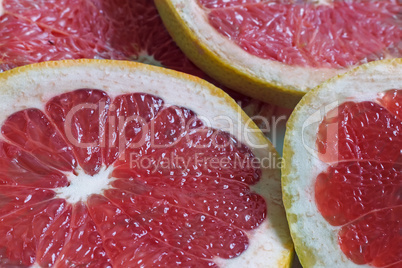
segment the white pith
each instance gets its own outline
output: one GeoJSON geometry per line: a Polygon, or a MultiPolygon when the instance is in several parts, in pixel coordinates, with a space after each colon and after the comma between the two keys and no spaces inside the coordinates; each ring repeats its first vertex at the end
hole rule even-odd
{"type": "Polygon", "coordinates": [[[78,169],[74,175],[72,172],[66,174],[69,182],[69,186],[56,189],[57,196],[55,197],[64,199],[68,202],[72,204],[81,201],[85,202],[90,195],[95,194],[103,194],[103,191],[112,187],[110,183],[114,180],[110,176],[112,168],[102,168],[98,173],[92,176],[87,174],[82,170],[78,169]]]}
{"type": "MultiPolygon", "coordinates": [[[[197,37],[197,39],[207,47],[221,59],[240,70],[244,73],[249,74],[259,79],[272,82],[282,86],[303,92],[306,92],[329,78],[346,71],[345,69],[319,68],[315,68],[307,66],[292,66],[276,61],[264,59],[253,55],[246,52],[233,42],[229,41],[226,37],[219,33],[208,21],[208,15],[204,9],[199,5],[197,0],[170,0],[176,8],[180,17],[197,37]]],[[[327,4],[332,1],[321,1],[317,4],[327,4]]]]}
{"type": "MultiPolygon", "coordinates": [[[[14,69],[12,75],[6,76],[0,76],[0,91],[2,95],[0,99],[0,125],[11,113],[28,108],[36,108],[43,109],[46,101],[55,96],[71,90],[82,88],[93,88],[106,91],[111,98],[127,93],[143,92],[161,97],[166,103],[185,107],[191,109],[207,122],[211,127],[224,130],[232,134],[240,141],[249,146],[257,158],[271,157],[277,158],[272,145],[268,143],[261,132],[243,126],[248,120],[237,107],[232,106],[228,99],[215,94],[204,84],[190,80],[184,75],[174,77],[161,72],[155,72],[155,67],[126,62],[120,65],[106,61],[92,61],[82,60],[81,64],[68,62],[60,64],[50,63],[48,68],[46,63],[37,68],[23,67],[25,71],[19,72],[20,69],[14,69]],[[223,115],[228,120],[222,120],[223,115]]],[[[267,205],[267,219],[256,229],[247,233],[250,240],[249,248],[240,257],[230,260],[217,258],[213,260],[223,267],[288,267],[289,261],[292,255],[292,245],[281,200],[280,177],[280,170],[276,168],[263,168],[261,181],[252,188],[265,198],[267,205]]],[[[93,190],[77,195],[69,195],[72,201],[84,198],[93,190]]],[[[103,189],[106,184],[105,176],[99,179],[100,183],[95,190],[103,189]]],[[[59,191],[59,195],[67,197],[71,191],[59,191]]]]}
{"type": "Polygon", "coordinates": [[[0,15],[1,17],[4,13],[4,9],[3,4],[2,5],[3,0],[0,0],[0,15]]]}
{"type": "Polygon", "coordinates": [[[315,204],[314,191],[314,185],[317,175],[326,169],[328,165],[319,160],[315,147],[316,136],[319,124],[327,112],[347,101],[376,101],[382,92],[392,89],[402,89],[402,61],[392,60],[373,63],[361,67],[338,79],[333,79],[321,86],[320,90],[314,90],[306,95],[301,104],[297,106],[289,122],[285,140],[286,145],[294,155],[285,155],[286,167],[290,169],[289,175],[282,179],[287,182],[282,191],[290,196],[291,206],[287,208],[287,215],[297,215],[298,222],[290,223],[291,232],[297,240],[295,242],[297,251],[302,252],[306,247],[312,251],[317,261],[315,267],[329,267],[333,268],[356,267],[373,267],[369,265],[357,265],[350,261],[340,249],[337,235],[340,227],[333,227],[322,217],[315,204]]]}
{"type": "Polygon", "coordinates": [[[134,60],[138,62],[152,65],[160,67],[164,67],[162,63],[154,58],[151,54],[150,56],[147,51],[141,51],[138,55],[134,60]]]}

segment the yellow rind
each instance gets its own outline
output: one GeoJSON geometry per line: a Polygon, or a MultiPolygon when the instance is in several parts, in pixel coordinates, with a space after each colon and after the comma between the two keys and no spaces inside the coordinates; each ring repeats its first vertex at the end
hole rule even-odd
{"type": "Polygon", "coordinates": [[[190,28],[186,24],[178,12],[179,7],[175,7],[170,0],[155,0],[158,11],[168,31],[178,45],[191,61],[192,61],[201,69],[210,76],[230,88],[250,97],[277,105],[289,108],[293,108],[298,103],[305,93],[300,90],[274,82],[270,82],[249,73],[241,71],[222,59],[208,48],[205,44],[201,42],[190,28]]]}
{"type": "Polygon", "coordinates": [[[30,70],[34,70],[50,68],[58,68],[56,67],[64,68],[70,66],[96,66],[100,67],[105,66],[115,66],[121,68],[127,68],[135,70],[141,70],[154,71],[175,77],[184,80],[188,80],[199,84],[208,89],[210,94],[223,99],[233,110],[237,110],[241,115],[242,122],[253,131],[261,144],[267,144],[270,151],[279,158],[278,154],[275,148],[254,122],[249,117],[239,106],[234,99],[230,97],[227,93],[210,83],[198,77],[184,73],[161,67],[130,61],[103,60],[89,59],[81,59],[77,60],[72,60],[52,61],[37,63],[11,69],[0,74],[0,85],[4,83],[7,80],[20,73],[24,73],[30,70]]]}
{"type": "MultiPolygon", "coordinates": [[[[65,68],[75,66],[83,66],[99,68],[110,66],[121,68],[122,70],[129,69],[133,71],[138,71],[138,70],[162,73],[180,79],[198,83],[208,90],[211,96],[215,96],[220,98],[231,107],[230,108],[239,112],[241,116],[242,123],[248,127],[260,144],[267,144],[268,148],[274,158],[275,156],[279,162],[279,155],[275,148],[253,121],[247,115],[229,95],[222,90],[208,82],[195,76],[156,66],[130,61],[105,60],[87,59],[80,59],[78,60],[69,60],[42,62],[15,68],[4,72],[0,74],[0,92],[6,93],[7,87],[5,86],[9,80],[15,79],[21,74],[29,74],[30,71],[34,71],[50,69],[65,68]]],[[[282,252],[282,257],[278,262],[278,267],[289,268],[292,264],[294,253],[292,240],[284,244],[284,249],[282,252]]]]}
{"type": "Polygon", "coordinates": [[[336,76],[330,79],[311,90],[305,95],[297,105],[291,115],[287,123],[283,151],[283,160],[281,172],[282,172],[281,180],[282,190],[282,195],[287,218],[290,226],[290,230],[296,252],[303,267],[313,267],[317,261],[313,249],[307,247],[302,238],[291,228],[291,224],[297,222],[297,216],[287,211],[291,207],[293,196],[289,195],[284,189],[290,182],[289,176],[292,172],[292,166],[287,163],[291,163],[295,153],[290,145],[293,137],[289,134],[294,132],[294,128],[295,122],[299,121],[299,112],[303,106],[311,104],[314,97],[320,90],[329,86],[329,85],[346,76],[350,76],[376,65],[385,63],[391,65],[402,65],[402,58],[395,59],[392,59],[372,62],[362,65],[347,72],[336,76]]]}
{"type": "Polygon", "coordinates": [[[263,144],[268,144],[270,151],[274,152],[277,156],[277,152],[275,148],[272,144],[259,129],[257,126],[247,115],[242,109],[238,109],[238,105],[235,100],[222,90],[208,82],[198,77],[184,73],[161,67],[130,61],[103,60],[89,59],[80,59],[78,60],[72,60],[52,61],[37,63],[11,69],[0,74],[0,85],[4,84],[6,80],[10,79],[14,76],[20,73],[25,73],[34,70],[50,68],[56,68],[58,67],[63,68],[71,66],[115,66],[121,68],[127,68],[135,70],[141,70],[154,71],[175,77],[180,79],[192,81],[197,83],[208,89],[210,94],[217,97],[222,98],[224,102],[228,103],[233,110],[238,110],[241,114],[242,123],[247,123],[248,127],[255,131],[259,141],[263,144]]]}

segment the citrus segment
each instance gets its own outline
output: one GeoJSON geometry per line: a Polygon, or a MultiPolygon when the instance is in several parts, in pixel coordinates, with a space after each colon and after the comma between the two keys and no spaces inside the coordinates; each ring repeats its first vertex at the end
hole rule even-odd
{"type": "Polygon", "coordinates": [[[1,253],[0,251],[1,259],[0,263],[4,266],[21,266],[26,267],[31,265],[35,261],[37,252],[40,251],[41,240],[48,228],[57,217],[62,214],[67,202],[60,199],[53,199],[36,204],[16,211],[8,215],[3,215],[0,219],[0,232],[1,236],[0,241],[1,253]]]}
{"type": "Polygon", "coordinates": [[[72,93],[68,93],[52,98],[46,105],[46,111],[63,136],[73,148],[74,153],[81,168],[86,172],[91,175],[98,173],[102,164],[102,160],[101,143],[104,139],[105,130],[103,129],[106,122],[107,108],[110,104],[110,99],[105,92],[94,90],[77,90],[72,93]]]}
{"type": "Polygon", "coordinates": [[[38,159],[25,151],[15,146],[5,142],[0,142],[0,185],[12,185],[32,187],[51,188],[63,187],[68,185],[67,177],[62,173],[49,167],[38,159]]]}
{"type": "Polygon", "coordinates": [[[283,180],[284,199],[297,251],[302,252],[301,263],[309,263],[307,253],[317,258],[311,262],[314,267],[328,266],[335,267],[399,267],[402,261],[400,250],[402,239],[400,232],[401,221],[402,153],[402,122],[398,115],[398,109],[402,104],[400,96],[402,65],[400,59],[392,61],[382,61],[362,66],[342,76],[330,80],[307,95],[305,100],[297,107],[289,122],[286,140],[290,143],[285,146],[285,165],[283,180]],[[302,165],[309,162],[309,168],[302,165]],[[292,175],[291,170],[298,173],[292,175]]]}
{"type": "Polygon", "coordinates": [[[37,203],[45,201],[51,199],[55,196],[55,192],[51,190],[26,187],[10,186],[2,185],[2,190],[0,198],[0,211],[1,215],[6,215],[30,206],[37,203]]]}
{"type": "Polygon", "coordinates": [[[384,210],[376,211],[367,215],[345,227],[340,230],[339,239],[342,250],[351,260],[358,264],[366,264],[368,263],[376,267],[387,267],[391,265],[401,265],[402,255],[400,251],[401,240],[402,241],[400,232],[402,207],[400,206],[384,210]]]}
{"type": "Polygon", "coordinates": [[[1,128],[2,134],[10,141],[17,145],[25,151],[35,155],[37,159],[49,166],[64,171],[73,171],[76,165],[76,161],[71,148],[65,141],[46,115],[41,111],[37,109],[28,109],[14,113],[9,116],[3,124],[1,128]]]}
{"type": "Polygon", "coordinates": [[[246,136],[233,130],[226,132],[220,129],[226,124],[213,122],[225,111],[230,111],[229,118],[238,128],[245,124],[246,117],[230,103],[224,104],[230,99],[208,83],[185,75],[150,66],[125,62],[83,61],[79,62],[57,62],[25,67],[4,73],[2,79],[3,107],[11,116],[3,115],[4,156],[0,158],[5,175],[2,179],[0,205],[0,232],[4,232],[0,260],[11,265],[50,267],[93,266],[99,267],[172,266],[223,267],[250,262],[261,263],[265,254],[270,255],[269,265],[288,267],[291,256],[291,243],[282,209],[277,167],[273,166],[263,167],[260,161],[263,157],[276,162],[276,153],[250,121],[252,129],[245,129],[246,136]],[[202,103],[184,103],[202,96],[202,103]],[[7,245],[10,239],[10,233],[16,243],[7,245]],[[189,98],[177,98],[174,94],[185,95],[189,98]],[[23,89],[15,90],[20,82],[23,89]],[[35,231],[25,228],[28,223],[35,231]],[[48,92],[50,82],[54,91],[48,92]],[[12,229],[16,221],[20,227],[12,229]],[[21,97],[27,99],[21,105],[21,97]]]}
{"type": "Polygon", "coordinates": [[[331,167],[325,172],[320,174],[317,178],[315,186],[315,197],[318,208],[325,219],[332,225],[341,226],[351,222],[373,211],[386,208],[390,208],[401,205],[400,197],[401,177],[402,167],[396,164],[371,161],[352,161],[348,162],[341,162],[331,167]],[[374,200],[373,196],[377,196],[374,200]]]}
{"type": "Polygon", "coordinates": [[[379,104],[371,102],[362,102],[358,103],[352,102],[347,102],[342,104],[333,111],[329,111],[327,116],[321,124],[317,140],[317,146],[321,160],[329,163],[344,160],[372,160],[384,162],[394,162],[398,160],[402,147],[402,122],[379,104]]]}
{"type": "Polygon", "coordinates": [[[88,209],[93,219],[99,230],[104,242],[106,252],[112,260],[112,265],[116,267],[127,267],[140,264],[146,267],[178,265],[204,267],[209,267],[212,263],[202,259],[190,255],[150,236],[148,232],[117,206],[102,196],[98,195],[94,195],[88,199],[88,209]]]}
{"type": "Polygon", "coordinates": [[[71,214],[71,206],[67,206],[63,213],[54,218],[54,220],[52,223],[43,234],[36,253],[36,257],[37,263],[43,267],[51,267],[55,260],[59,258],[61,250],[62,250],[67,240],[70,226],[71,214]]]}
{"type": "MultiPolygon", "coordinates": [[[[62,224],[54,223],[51,227],[66,226],[67,228],[61,232],[59,230],[56,234],[65,235],[65,242],[60,247],[59,252],[55,251],[48,251],[48,255],[52,252],[53,258],[49,260],[47,266],[65,267],[77,266],[102,267],[108,268],[112,267],[105,251],[102,240],[94,222],[89,214],[87,206],[82,202],[77,202],[70,210],[68,216],[62,224]],[[55,261],[55,256],[57,257],[55,261]]],[[[56,243],[64,240],[59,238],[53,233],[49,237],[53,243],[56,243]]],[[[39,265],[43,265],[40,261],[39,265]]]]}
{"type": "Polygon", "coordinates": [[[110,107],[108,112],[105,133],[105,147],[103,155],[104,163],[108,166],[115,162],[121,155],[129,145],[134,143],[143,139],[144,132],[143,128],[147,125],[149,121],[155,117],[163,106],[163,100],[155,96],[139,93],[132,93],[134,94],[121,95],[116,97],[110,107]]]}

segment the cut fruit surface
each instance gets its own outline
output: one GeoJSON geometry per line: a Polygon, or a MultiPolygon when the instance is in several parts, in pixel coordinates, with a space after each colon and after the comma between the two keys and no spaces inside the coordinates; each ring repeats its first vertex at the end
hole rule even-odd
{"type": "Polygon", "coordinates": [[[285,206],[295,247],[302,264],[306,267],[401,267],[402,263],[401,247],[402,241],[402,202],[401,198],[402,182],[402,123],[399,111],[402,104],[400,96],[402,89],[402,60],[397,59],[368,63],[343,75],[332,79],[307,94],[296,108],[288,123],[284,151],[284,165],[282,169],[282,181],[285,206]]]}
{"type": "Polygon", "coordinates": [[[358,65],[376,60],[401,57],[402,53],[401,2],[397,0],[377,1],[308,1],[232,0],[225,1],[213,0],[156,0],[155,2],[167,28],[187,56],[208,74],[229,87],[256,98],[286,106],[293,107],[304,93],[327,79],[358,65]]]}
{"type": "Polygon", "coordinates": [[[0,118],[2,135],[0,155],[0,262],[1,266],[36,267],[134,267],[138,265],[145,267],[236,267],[249,265],[259,267],[289,267],[292,259],[292,245],[281,200],[279,161],[276,151],[258,128],[226,94],[205,81],[180,73],[148,65],[117,61],[82,60],[44,63],[17,68],[0,74],[0,118]]]}
{"type": "MultiPolygon", "coordinates": [[[[168,68],[194,75],[212,82],[222,88],[223,86],[209,77],[194,65],[177,46],[166,30],[159,16],[153,1],[147,0],[121,0],[117,1],[105,0],[38,0],[34,2],[26,0],[0,0],[0,72],[22,65],[50,60],[78,59],[85,58],[126,60],[135,61],[168,68]]],[[[269,112],[276,108],[271,105],[258,101],[224,88],[251,116],[263,116],[271,123],[271,117],[269,112]]]]}
{"type": "Polygon", "coordinates": [[[1,0],[0,5],[3,11],[0,15],[0,71],[13,67],[42,61],[55,60],[89,58],[127,60],[135,60],[166,67],[200,76],[206,76],[184,56],[165,30],[152,1],[142,0],[129,1],[125,0],[114,1],[92,0],[72,0],[50,1],[42,0],[33,2],[26,0],[1,0]]]}

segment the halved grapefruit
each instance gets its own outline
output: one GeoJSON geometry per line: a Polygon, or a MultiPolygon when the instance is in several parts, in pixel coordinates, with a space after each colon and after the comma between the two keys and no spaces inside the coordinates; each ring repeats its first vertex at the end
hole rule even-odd
{"type": "Polygon", "coordinates": [[[282,177],[284,201],[291,232],[299,258],[304,267],[378,267],[397,268],[402,267],[402,201],[401,197],[402,179],[402,59],[395,59],[369,63],[338,77],[332,79],[308,93],[297,106],[288,123],[284,149],[284,165],[282,169],[282,177]]]}
{"type": "Polygon", "coordinates": [[[279,161],[276,151],[262,133],[227,94],[201,79],[166,69],[132,62],[97,60],[79,60],[42,63],[20,67],[0,74],[0,114],[1,130],[0,153],[0,267],[9,267],[186,267],[289,267],[292,259],[292,246],[281,197],[279,161]]]}
{"type": "Polygon", "coordinates": [[[246,0],[154,0],[167,28],[180,47],[194,63],[212,77],[229,87],[237,90],[246,95],[276,104],[293,107],[307,91],[327,79],[345,71],[352,67],[369,61],[402,56],[402,5],[400,0],[366,1],[322,0],[318,1],[304,0],[300,1],[246,0]]]}

